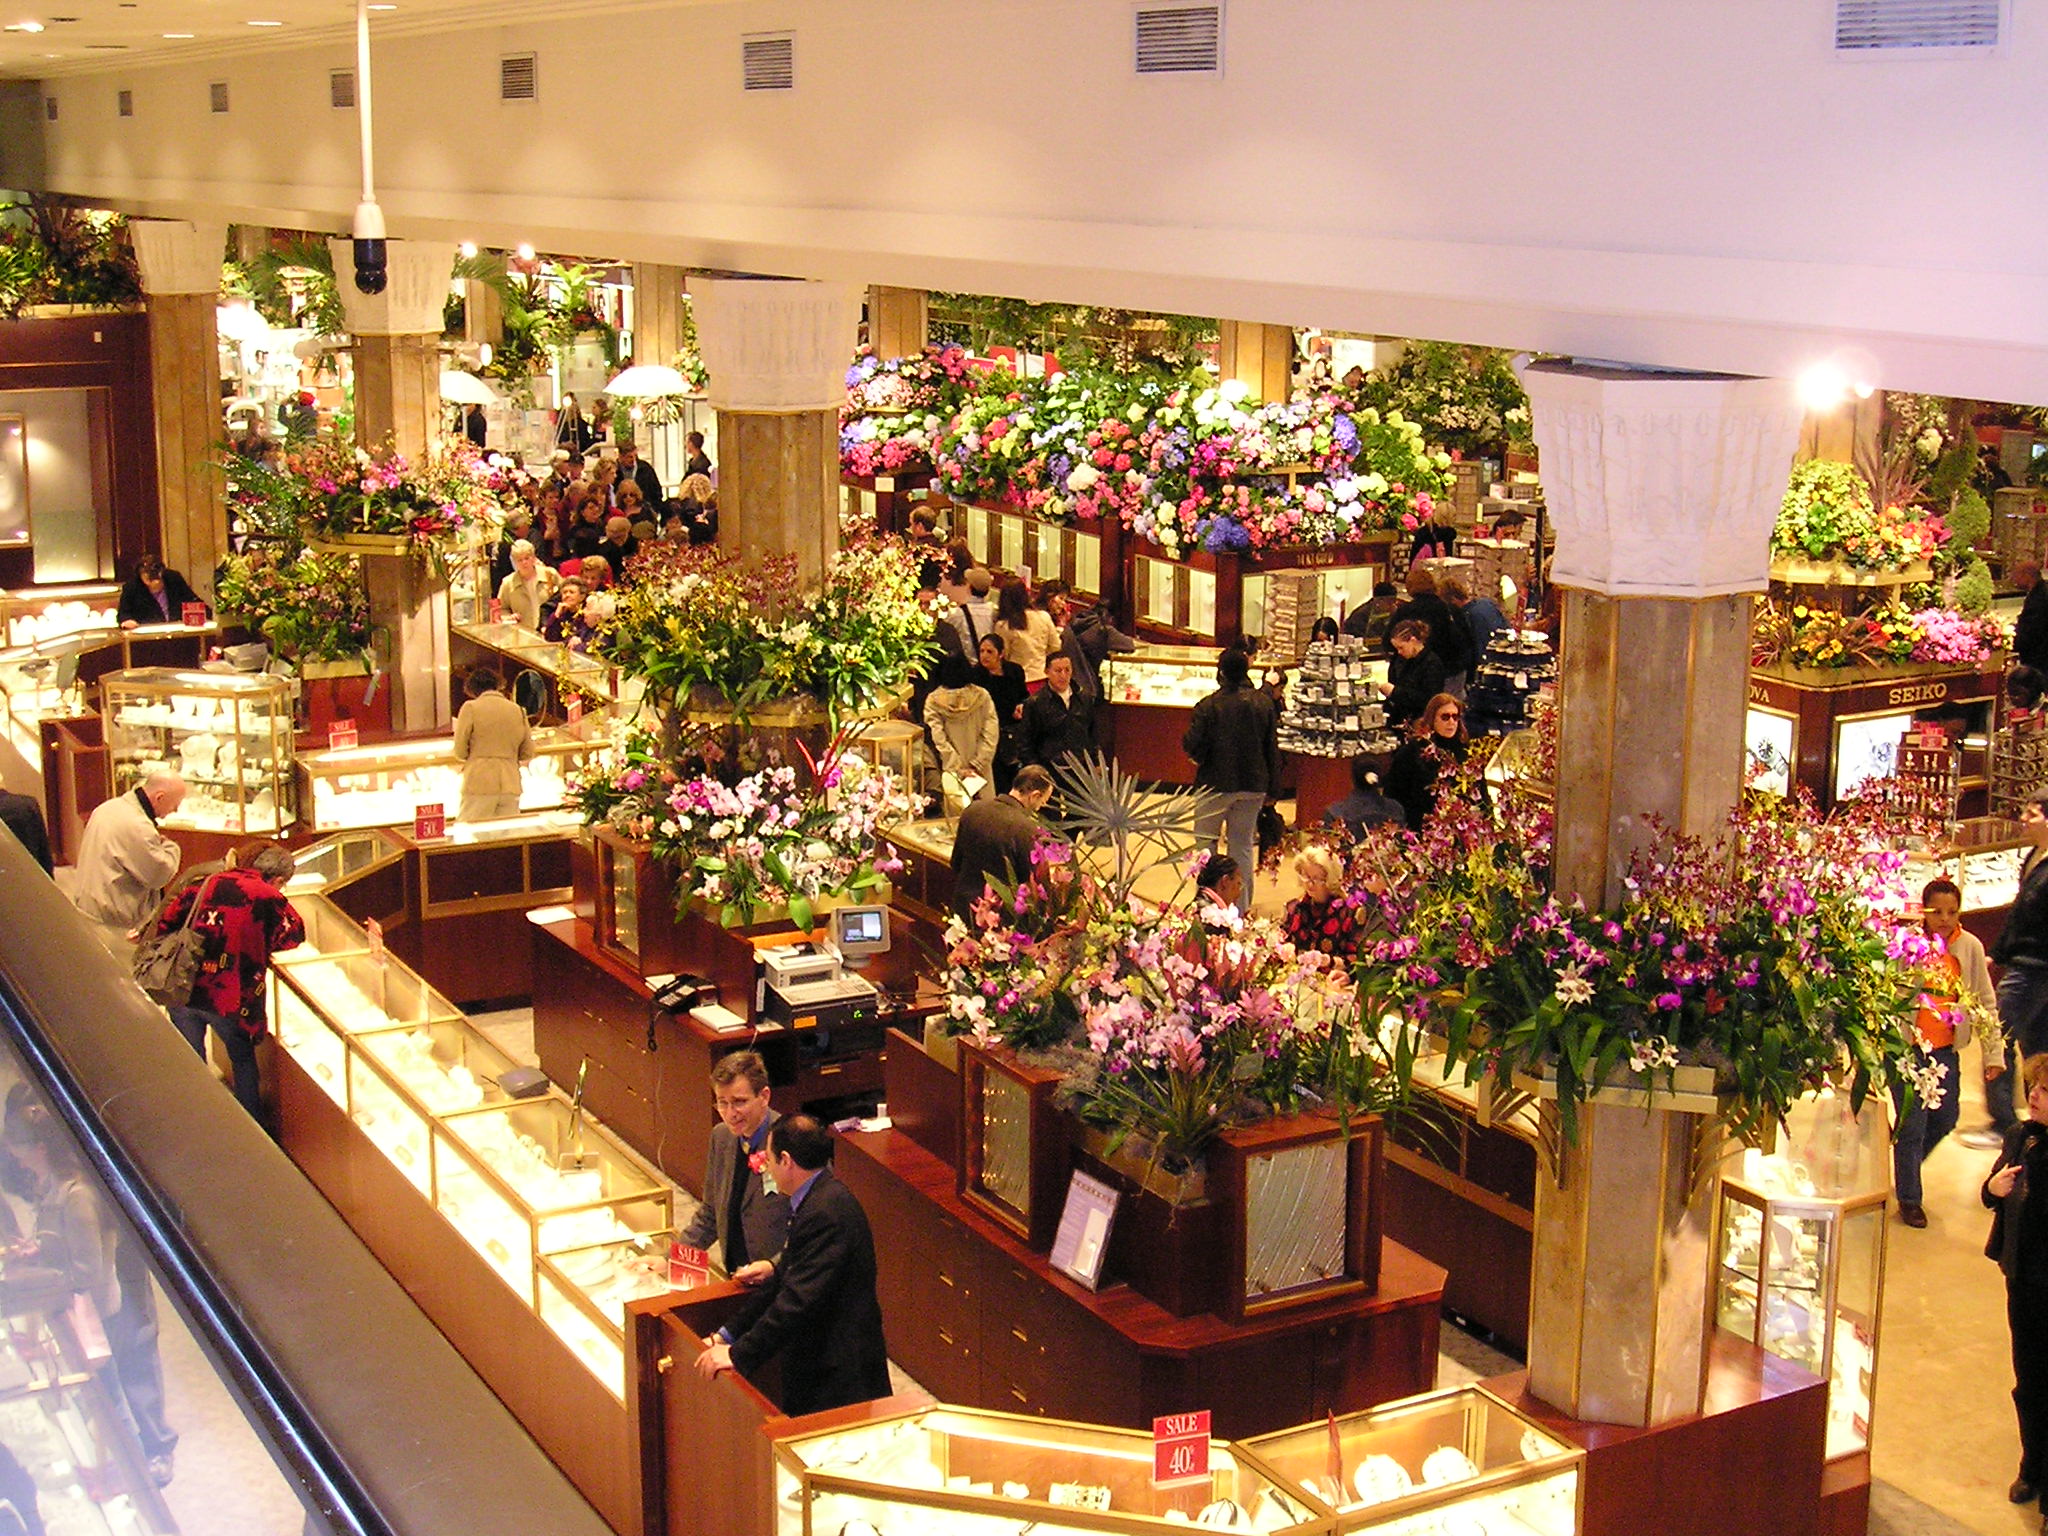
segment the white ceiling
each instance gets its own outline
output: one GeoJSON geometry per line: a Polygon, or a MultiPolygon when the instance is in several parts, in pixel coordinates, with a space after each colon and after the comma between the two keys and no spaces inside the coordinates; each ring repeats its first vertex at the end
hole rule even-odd
{"type": "MultiPolygon", "coordinates": [[[[0,78],[35,78],[249,52],[321,42],[341,42],[353,39],[354,0],[0,0],[0,78]],[[25,24],[41,26],[41,31],[17,30],[25,24]],[[277,22],[277,26],[253,26],[252,22],[277,22]]],[[[658,4],[703,3],[707,0],[583,0],[551,5],[539,0],[371,0],[372,39],[481,24],[504,24],[532,16],[582,15],[635,10],[658,4]]]]}

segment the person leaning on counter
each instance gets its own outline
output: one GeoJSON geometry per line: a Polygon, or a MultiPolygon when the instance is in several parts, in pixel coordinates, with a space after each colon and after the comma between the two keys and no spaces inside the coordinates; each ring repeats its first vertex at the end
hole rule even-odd
{"type": "Polygon", "coordinates": [[[182,622],[185,603],[204,603],[181,572],[167,567],[155,555],[142,558],[135,574],[123,587],[118,600],[117,620],[124,629],[146,625],[182,622]]]}
{"type": "Polygon", "coordinates": [[[478,666],[468,674],[464,684],[468,699],[457,716],[454,728],[454,755],[463,765],[459,820],[467,822],[518,815],[521,792],[521,765],[534,754],[530,725],[524,710],[504,694],[502,678],[489,666],[478,666]]]}
{"type": "Polygon", "coordinates": [[[770,1359],[782,1360],[783,1413],[794,1416],[886,1397],[890,1390],[886,1345],[876,1283],[876,1263],[871,1228],[857,1199],[830,1171],[834,1137],[816,1119],[802,1113],[778,1120],[769,1130],[767,1171],[787,1198],[791,1215],[785,1252],[733,1320],[697,1358],[696,1370],[709,1380],[728,1368],[750,1376],[770,1359]]]}
{"type": "Polygon", "coordinates": [[[710,1073],[718,1124],[712,1129],[701,1204],[678,1240],[686,1246],[708,1250],[715,1236],[720,1246],[722,1266],[729,1276],[751,1284],[771,1277],[773,1260],[783,1253],[789,1222],[789,1202],[768,1175],[766,1146],[770,1128],[780,1117],[770,1106],[770,1085],[765,1063],[756,1051],[738,1051],[716,1061],[710,1073]]]}

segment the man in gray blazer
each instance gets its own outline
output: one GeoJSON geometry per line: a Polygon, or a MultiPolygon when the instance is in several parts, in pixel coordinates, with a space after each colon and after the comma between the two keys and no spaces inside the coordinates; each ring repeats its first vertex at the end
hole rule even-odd
{"type": "Polygon", "coordinates": [[[726,1055],[713,1065],[711,1076],[719,1124],[712,1129],[702,1203],[679,1239],[684,1245],[708,1249],[714,1236],[720,1245],[722,1268],[732,1278],[751,1268],[748,1280],[765,1279],[771,1262],[783,1252],[790,1217],[789,1202],[765,1173],[768,1130],[779,1117],[771,1107],[768,1072],[758,1052],[742,1051],[726,1055]]]}

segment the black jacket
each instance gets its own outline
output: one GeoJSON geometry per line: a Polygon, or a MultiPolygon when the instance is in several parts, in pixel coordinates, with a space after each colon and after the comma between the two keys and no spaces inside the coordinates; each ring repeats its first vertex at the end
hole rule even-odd
{"type": "MultiPolygon", "coordinates": [[[[722,1121],[712,1128],[707,1160],[703,1196],[695,1216],[678,1241],[697,1248],[708,1248],[715,1237],[721,1246],[727,1273],[738,1267],[733,1261],[735,1251],[728,1232],[734,1177],[746,1180],[741,1196],[741,1222],[747,1259],[773,1259],[785,1250],[789,1217],[787,1200],[763,1174],[756,1172],[739,1156],[740,1141],[722,1121]]],[[[763,1125],[771,1125],[780,1117],[771,1107],[763,1125]]]]}
{"type": "Polygon", "coordinates": [[[870,1226],[858,1201],[827,1167],[819,1173],[790,1221],[785,1249],[773,1276],[730,1322],[732,1365],[744,1375],[753,1375],[770,1357],[783,1359],[783,1411],[792,1417],[888,1396],[890,1389],[883,1323],[876,1288],[876,1262],[870,1226]]]}
{"type": "Polygon", "coordinates": [[[124,623],[132,621],[140,625],[182,622],[184,603],[202,601],[181,572],[167,567],[164,572],[164,598],[168,613],[160,609],[156,599],[144,585],[139,575],[129,578],[122,590],[118,601],[117,621],[124,623]]]}
{"type": "Polygon", "coordinates": [[[953,880],[952,911],[971,924],[973,903],[983,895],[992,876],[1012,885],[1029,872],[1031,850],[1044,825],[1015,797],[1005,794],[969,804],[957,824],[950,864],[953,880]]]}
{"type": "Polygon", "coordinates": [[[1446,758],[1462,762],[1468,748],[1462,737],[1446,743],[1430,735],[1404,741],[1391,760],[1384,784],[1386,795],[1402,807],[1409,829],[1419,831],[1429,813],[1436,807],[1438,774],[1451,765],[1446,758]]]}
{"type": "Polygon", "coordinates": [[[642,491],[644,504],[650,516],[659,521],[660,511],[664,504],[665,496],[659,475],[645,458],[637,458],[631,477],[633,481],[642,491]]]}
{"type": "Polygon", "coordinates": [[[53,864],[46,823],[41,808],[33,798],[0,790],[0,823],[17,838],[47,874],[52,873],[53,864]]]}
{"type": "Polygon", "coordinates": [[[1068,758],[1096,750],[1094,730],[1094,697],[1075,686],[1064,703],[1048,684],[1025,701],[1020,760],[1053,768],[1068,758]]]}
{"type": "Polygon", "coordinates": [[[2000,935],[1988,958],[2001,966],[2017,964],[2048,966],[2048,855],[2034,861],[2030,869],[2023,865],[2024,874],[2000,935]]]}
{"type": "Polygon", "coordinates": [[[1473,648],[1470,630],[1461,617],[1433,592],[1411,595],[1394,613],[1389,625],[1389,634],[1402,623],[1411,619],[1424,622],[1429,626],[1428,649],[1442,659],[1447,677],[1468,671],[1473,661],[1473,648]]]}
{"type": "Polygon", "coordinates": [[[1093,696],[1101,697],[1099,674],[1102,664],[1111,653],[1127,654],[1137,650],[1137,639],[1119,632],[1100,609],[1090,609],[1080,613],[1061,629],[1059,650],[1053,654],[1065,655],[1073,661],[1075,683],[1093,696]]]}
{"type": "Polygon", "coordinates": [[[1396,655],[1388,664],[1388,679],[1393,688],[1384,705],[1388,724],[1395,729],[1405,728],[1420,716],[1431,698],[1444,691],[1447,674],[1442,657],[1426,647],[1411,659],[1396,655]]]}
{"type": "Polygon", "coordinates": [[[2043,578],[2028,592],[2015,623],[2013,652],[2015,660],[2020,664],[2048,671],[2048,578],[2043,578]]]}
{"type": "Polygon", "coordinates": [[[1248,683],[1236,686],[1226,684],[1196,704],[1182,742],[1185,753],[1196,763],[1195,785],[1223,794],[1249,793],[1278,794],[1280,771],[1277,737],[1277,712],[1270,695],[1248,683]]]}
{"type": "Polygon", "coordinates": [[[2037,1192],[2044,1202],[2048,1202],[2048,1129],[2027,1117],[2006,1132],[2002,1148],[1980,1191],[1981,1202],[1995,1213],[1985,1250],[1986,1256],[1998,1262],[2008,1280],[2023,1278],[2038,1281],[2048,1276],[2048,1203],[2029,1211],[2030,1200],[2037,1192]],[[2023,1171],[2010,1192],[2000,1201],[1987,1190],[1991,1175],[2016,1162],[2023,1171]]]}

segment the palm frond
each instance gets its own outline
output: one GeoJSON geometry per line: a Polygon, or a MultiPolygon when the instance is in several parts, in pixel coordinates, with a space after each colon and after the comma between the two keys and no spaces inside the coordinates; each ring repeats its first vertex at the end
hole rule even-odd
{"type": "Polygon", "coordinates": [[[1185,852],[1192,843],[1199,820],[1219,810],[1224,798],[1206,789],[1150,789],[1097,751],[1065,761],[1054,770],[1065,808],[1058,824],[1082,843],[1112,847],[1117,859],[1113,885],[1119,905],[1145,873],[1185,852]]]}

